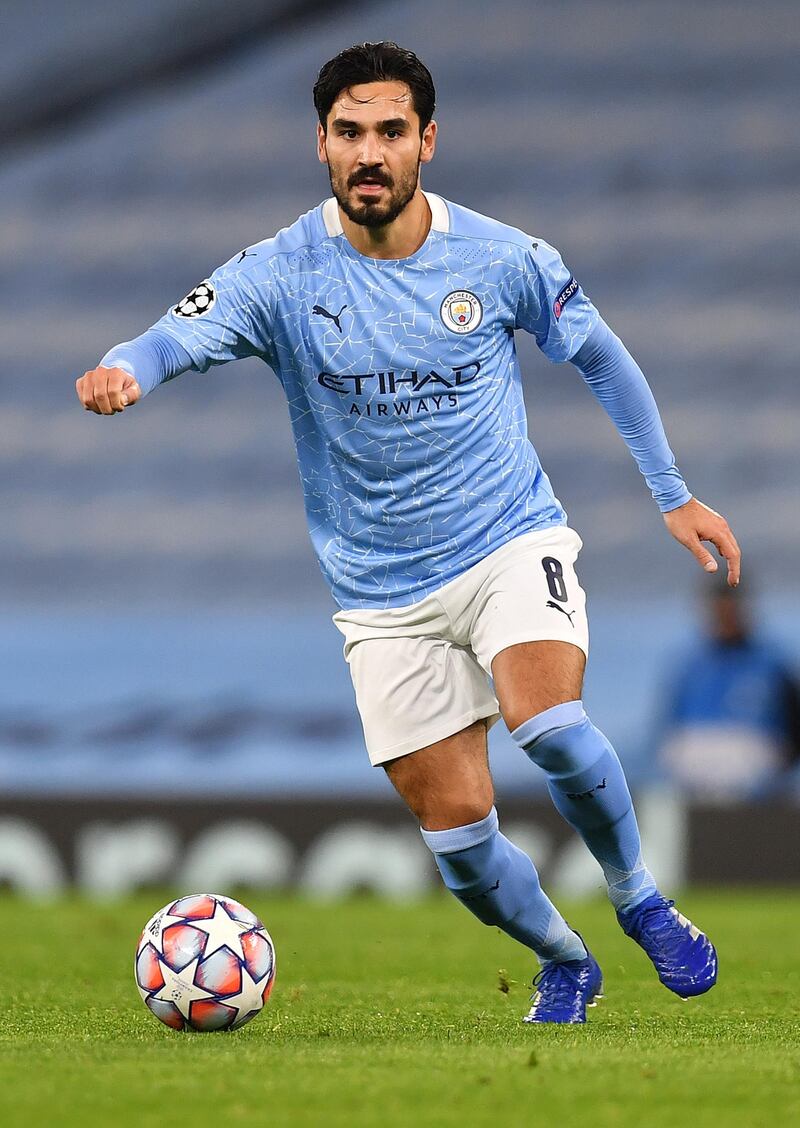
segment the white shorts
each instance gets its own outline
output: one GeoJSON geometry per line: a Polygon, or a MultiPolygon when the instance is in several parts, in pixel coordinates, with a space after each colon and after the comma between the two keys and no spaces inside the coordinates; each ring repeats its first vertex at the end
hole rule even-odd
{"type": "Polygon", "coordinates": [[[500,717],[497,701],[489,680],[493,658],[502,650],[524,641],[557,640],[574,643],[588,656],[588,626],[583,592],[573,567],[582,543],[576,532],[562,525],[520,535],[423,599],[408,606],[383,610],[339,610],[332,619],[345,638],[344,656],[349,665],[370,760],[376,766],[442,740],[484,717],[491,727],[500,717]]]}

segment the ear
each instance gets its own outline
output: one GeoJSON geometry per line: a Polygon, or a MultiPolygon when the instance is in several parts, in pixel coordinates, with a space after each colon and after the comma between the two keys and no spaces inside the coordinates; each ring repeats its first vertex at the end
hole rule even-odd
{"type": "Polygon", "coordinates": [[[435,152],[437,133],[438,128],[436,121],[432,120],[422,133],[419,161],[426,164],[432,160],[435,152]]]}
{"type": "Polygon", "coordinates": [[[318,160],[322,163],[327,164],[326,134],[321,124],[317,123],[317,150],[318,160]]]}

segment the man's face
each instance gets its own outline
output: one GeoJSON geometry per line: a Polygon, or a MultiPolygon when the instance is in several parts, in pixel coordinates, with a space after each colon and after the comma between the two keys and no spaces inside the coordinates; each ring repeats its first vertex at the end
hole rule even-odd
{"type": "Polygon", "coordinates": [[[409,88],[404,82],[391,81],[360,84],[340,92],[328,116],[326,132],[318,125],[318,155],[321,162],[327,163],[332,190],[341,208],[351,221],[367,227],[381,227],[396,219],[413,197],[418,185],[420,164],[431,160],[435,145],[436,125],[431,121],[420,138],[420,123],[409,88]]]}

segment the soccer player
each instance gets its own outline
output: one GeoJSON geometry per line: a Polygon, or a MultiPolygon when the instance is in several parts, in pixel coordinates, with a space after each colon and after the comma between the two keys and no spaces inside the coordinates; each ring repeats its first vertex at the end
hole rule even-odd
{"type": "Polygon", "coordinates": [[[588,643],[585,597],[573,567],[582,542],[570,527],[528,437],[514,332],[527,330],[550,361],[573,362],[626,441],[673,535],[712,573],[718,565],[702,542],[711,542],[727,560],[729,584],[738,583],[740,550],[724,518],[692,497],[680,476],[644,375],[552,248],[545,241],[421,190],[420,167],[433,159],[437,136],[432,75],[413,53],[388,42],[353,46],[323,65],[314,88],[318,160],[327,165],[333,196],[280,232],[236,254],[136,340],[115,346],[76,385],[85,409],[108,416],[123,410],[170,378],[245,356],[259,356],[274,370],[287,395],[312,542],[334,598],[371,763],[382,767],[417,819],[447,888],[484,923],[497,926],[537,954],[541,965],[527,1022],[581,1023],[603,984],[598,963],[542,890],[533,861],[500,833],[487,757],[487,729],[502,716],[518,745],[545,772],[554,804],[601,864],[621,927],[648,953],[664,986],[684,997],[706,992],[716,981],[716,953],[709,939],[662,896],[643,860],[634,810],[618,756],[582,709],[581,694],[588,643]]]}

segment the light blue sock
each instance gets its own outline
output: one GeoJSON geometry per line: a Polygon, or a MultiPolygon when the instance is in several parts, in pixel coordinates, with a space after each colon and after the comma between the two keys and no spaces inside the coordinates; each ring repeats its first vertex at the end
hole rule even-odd
{"type": "Polygon", "coordinates": [[[551,799],[563,817],[579,833],[605,873],[609,897],[617,911],[630,909],[656,891],[655,880],[643,864],[640,837],[631,798],[620,761],[608,740],[589,720],[580,701],[571,701],[551,708],[525,722],[511,734],[532,761],[546,772],[551,799]]]}
{"type": "Polygon", "coordinates": [[[499,832],[497,811],[493,808],[485,818],[473,824],[440,831],[421,830],[424,840],[433,853],[444,883],[457,899],[485,924],[496,926],[535,952],[542,962],[560,962],[584,958],[586,950],[579,936],[571,930],[542,890],[536,869],[530,858],[499,832]]]}

